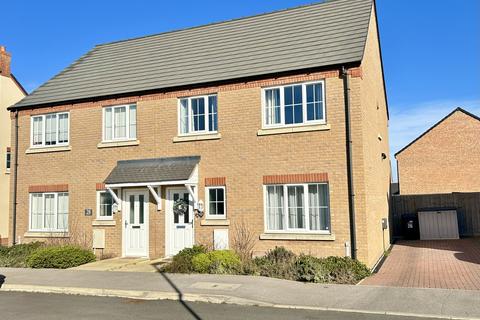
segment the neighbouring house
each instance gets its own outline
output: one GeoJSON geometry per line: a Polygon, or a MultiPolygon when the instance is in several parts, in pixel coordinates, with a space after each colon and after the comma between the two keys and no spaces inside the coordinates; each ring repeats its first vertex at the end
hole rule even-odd
{"type": "Polygon", "coordinates": [[[0,46],[0,244],[8,244],[9,220],[9,205],[10,183],[10,177],[12,160],[11,147],[11,122],[10,113],[6,108],[11,106],[26,96],[27,93],[11,72],[11,55],[6,50],[5,46],[0,46]]]}
{"type": "Polygon", "coordinates": [[[388,133],[388,112],[375,8],[372,0],[337,0],[176,31],[99,45],[11,108],[13,125],[18,120],[18,174],[16,194],[12,193],[12,218],[16,224],[15,233],[21,242],[60,238],[87,238],[97,252],[115,256],[156,257],[170,256],[196,243],[222,248],[233,247],[240,239],[238,230],[245,230],[256,239],[254,254],[261,254],[277,246],[321,256],[350,254],[372,267],[380,259],[389,243],[387,218],[388,212],[390,176],[388,133]]]}
{"type": "Polygon", "coordinates": [[[400,194],[404,195],[421,194],[437,194],[457,192],[480,192],[480,118],[473,114],[461,108],[457,108],[405,147],[395,154],[397,164],[400,194]]]}

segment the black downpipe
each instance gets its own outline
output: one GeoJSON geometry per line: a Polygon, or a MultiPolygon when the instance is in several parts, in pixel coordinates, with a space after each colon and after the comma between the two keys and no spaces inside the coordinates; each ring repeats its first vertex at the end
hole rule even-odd
{"type": "Polygon", "coordinates": [[[346,146],[347,169],[348,189],[349,218],[350,222],[351,259],[357,259],[356,244],[356,237],[355,214],[354,199],[355,199],[352,167],[353,169],[352,160],[352,149],[351,130],[350,107],[350,92],[348,70],[344,67],[342,67],[341,74],[342,74],[344,89],[345,113],[346,146]]]}
{"type": "Polygon", "coordinates": [[[17,198],[17,193],[18,159],[18,128],[19,130],[18,121],[18,110],[16,110],[15,113],[15,135],[14,139],[15,139],[14,147],[15,149],[14,156],[13,189],[13,195],[12,206],[13,204],[12,213],[12,245],[16,245],[16,220],[17,198]]]}

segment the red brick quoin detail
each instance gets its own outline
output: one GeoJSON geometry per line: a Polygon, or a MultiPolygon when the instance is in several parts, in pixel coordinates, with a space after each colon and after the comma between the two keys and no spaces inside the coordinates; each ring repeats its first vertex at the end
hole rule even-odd
{"type": "Polygon", "coordinates": [[[29,189],[29,193],[34,193],[53,192],[67,192],[68,190],[68,184],[58,184],[56,185],[43,185],[29,186],[28,191],[29,189]]]}
{"type": "Polygon", "coordinates": [[[307,174],[295,174],[273,175],[263,176],[263,184],[281,184],[300,183],[323,182],[328,182],[328,173],[309,173],[307,174]]]}
{"type": "Polygon", "coordinates": [[[105,184],[103,183],[96,183],[96,189],[97,191],[101,191],[106,189],[105,186],[105,184]]]}
{"type": "Polygon", "coordinates": [[[205,178],[205,186],[225,186],[226,184],[226,177],[216,177],[212,178],[205,178]]]}

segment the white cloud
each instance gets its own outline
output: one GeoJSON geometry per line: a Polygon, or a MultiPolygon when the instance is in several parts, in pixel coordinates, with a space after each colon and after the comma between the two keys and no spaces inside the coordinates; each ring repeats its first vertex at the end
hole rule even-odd
{"type": "Polygon", "coordinates": [[[392,171],[396,181],[396,161],[394,161],[394,154],[400,150],[456,108],[460,107],[476,115],[480,115],[480,100],[446,101],[436,101],[426,102],[414,105],[405,106],[399,105],[390,107],[389,137],[392,163],[392,171]]]}

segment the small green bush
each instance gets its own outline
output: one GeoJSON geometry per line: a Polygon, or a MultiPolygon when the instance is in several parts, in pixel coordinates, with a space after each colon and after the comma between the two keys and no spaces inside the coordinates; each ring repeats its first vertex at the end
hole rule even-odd
{"type": "Polygon", "coordinates": [[[297,259],[294,264],[295,268],[296,280],[300,281],[320,283],[325,282],[328,280],[327,272],[323,265],[322,260],[318,258],[308,255],[300,255],[297,259]]]}
{"type": "Polygon", "coordinates": [[[209,257],[210,256],[206,253],[200,253],[192,258],[192,265],[193,271],[200,273],[208,273],[212,262],[209,257]]]}
{"type": "Polygon", "coordinates": [[[33,242],[31,243],[21,244],[15,245],[10,247],[0,246],[0,267],[26,267],[26,261],[29,256],[34,252],[44,245],[43,243],[39,242],[33,242]]]}
{"type": "Polygon", "coordinates": [[[173,258],[172,263],[165,265],[162,269],[162,271],[176,273],[190,273],[194,271],[193,267],[192,262],[193,257],[199,254],[206,253],[207,250],[204,246],[196,245],[191,248],[186,248],[182,250],[177,254],[173,258]]]}
{"type": "Polygon", "coordinates": [[[234,251],[228,250],[218,250],[196,255],[192,260],[193,267],[194,271],[201,273],[224,274],[236,274],[240,272],[241,268],[241,261],[238,255],[234,251]]]}
{"type": "Polygon", "coordinates": [[[343,284],[354,284],[366,277],[368,277],[371,273],[367,266],[360,262],[352,259],[348,257],[341,257],[332,256],[322,259],[323,266],[325,269],[329,277],[328,282],[343,284]]]}
{"type": "Polygon", "coordinates": [[[257,267],[253,270],[253,274],[257,274],[262,276],[278,278],[283,279],[295,280],[295,273],[294,264],[296,259],[296,255],[291,251],[288,250],[283,247],[277,247],[267,252],[267,254],[263,257],[258,257],[254,259],[254,263],[257,267]]]}
{"type": "Polygon", "coordinates": [[[65,246],[56,246],[41,248],[34,252],[28,257],[26,262],[28,267],[35,268],[51,268],[64,269],[78,266],[87,263],[92,262],[96,260],[95,256],[92,251],[75,246],[67,245],[65,246]]]}

